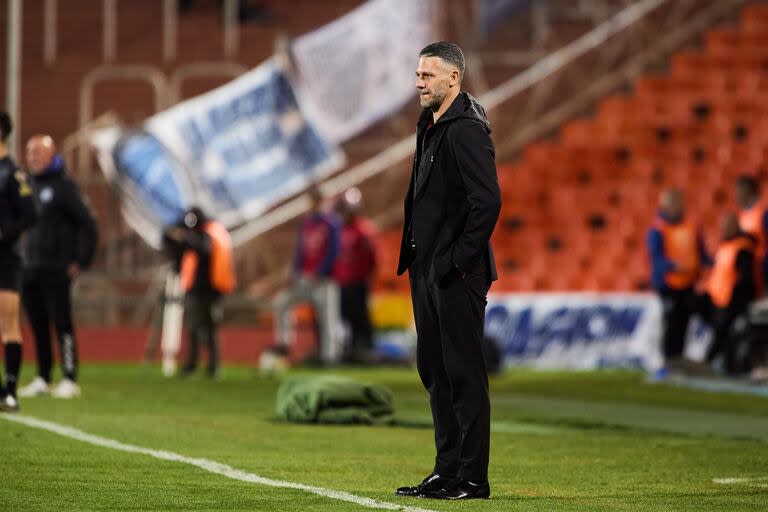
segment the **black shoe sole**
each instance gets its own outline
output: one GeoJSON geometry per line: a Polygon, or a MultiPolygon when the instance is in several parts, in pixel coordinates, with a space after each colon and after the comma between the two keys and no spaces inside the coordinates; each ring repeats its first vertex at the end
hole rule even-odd
{"type": "Polygon", "coordinates": [[[473,496],[455,497],[439,496],[431,495],[433,496],[423,494],[416,495],[416,497],[424,499],[455,501],[465,500],[482,499],[490,499],[490,495],[488,496],[473,496]]]}

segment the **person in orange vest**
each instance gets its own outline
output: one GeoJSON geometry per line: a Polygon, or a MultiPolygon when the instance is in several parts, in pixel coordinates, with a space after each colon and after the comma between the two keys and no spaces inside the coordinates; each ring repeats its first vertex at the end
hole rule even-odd
{"type": "Polygon", "coordinates": [[[737,360],[738,338],[747,332],[748,324],[747,314],[749,305],[756,297],[756,288],[754,274],[755,263],[754,256],[756,245],[756,239],[740,228],[738,217],[731,212],[723,217],[721,225],[722,240],[716,252],[714,265],[706,286],[706,292],[703,297],[703,315],[714,330],[713,341],[706,354],[706,361],[711,364],[719,355],[724,355],[724,367],[728,374],[738,373],[742,368],[737,360]]]}
{"type": "Polygon", "coordinates": [[[712,261],[706,250],[700,233],[696,226],[685,217],[684,196],[679,189],[669,189],[662,192],[658,214],[647,236],[647,243],[652,269],[651,281],[662,302],[664,319],[663,340],[663,352],[667,366],[674,366],[682,362],[687,329],[696,301],[694,286],[700,275],[702,267],[711,265],[712,261]]]}
{"type": "Polygon", "coordinates": [[[743,175],[736,180],[734,195],[739,208],[738,222],[741,230],[749,234],[756,240],[755,257],[757,261],[757,295],[761,296],[767,290],[768,278],[768,209],[760,197],[759,184],[753,176],[743,175]]]}
{"type": "Polygon", "coordinates": [[[199,344],[206,343],[209,354],[209,362],[206,373],[211,377],[216,377],[219,369],[219,346],[217,332],[217,321],[214,309],[221,296],[232,292],[236,285],[231,238],[222,224],[207,217],[199,207],[194,207],[184,214],[182,223],[166,229],[164,236],[166,240],[176,243],[181,252],[180,278],[185,294],[185,321],[189,336],[189,347],[187,360],[182,370],[183,376],[193,373],[197,367],[199,344]]]}

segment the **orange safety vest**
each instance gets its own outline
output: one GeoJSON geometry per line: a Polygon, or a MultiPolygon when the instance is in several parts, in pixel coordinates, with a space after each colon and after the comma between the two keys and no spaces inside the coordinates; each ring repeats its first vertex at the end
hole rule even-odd
{"type": "Polygon", "coordinates": [[[754,250],[754,242],[742,236],[721,243],[715,255],[715,262],[707,286],[707,291],[714,305],[724,309],[730,303],[735,285],[739,277],[740,277],[736,269],[736,261],[738,253],[742,250],[754,250]]]}
{"type": "Polygon", "coordinates": [[[675,224],[668,223],[663,218],[657,218],[655,226],[662,235],[666,258],[677,264],[677,270],[667,272],[665,276],[665,282],[670,288],[679,290],[688,288],[694,284],[699,275],[701,266],[698,242],[698,231],[692,223],[685,221],[675,224]]]}
{"type": "Polygon", "coordinates": [[[750,208],[739,211],[739,223],[741,230],[753,236],[756,241],[754,253],[755,257],[755,278],[756,292],[758,297],[763,295],[764,291],[764,287],[763,268],[762,263],[765,258],[767,248],[766,243],[766,234],[763,229],[763,219],[766,209],[763,204],[759,203],[750,208]]]}
{"type": "MultiPolygon", "coordinates": [[[[203,228],[210,238],[212,244],[210,260],[210,278],[212,287],[220,293],[227,294],[233,291],[236,283],[231,239],[228,232],[223,225],[215,221],[208,221],[203,228]]],[[[189,291],[193,286],[199,258],[194,250],[186,250],[182,258],[180,276],[184,291],[189,291]]]]}

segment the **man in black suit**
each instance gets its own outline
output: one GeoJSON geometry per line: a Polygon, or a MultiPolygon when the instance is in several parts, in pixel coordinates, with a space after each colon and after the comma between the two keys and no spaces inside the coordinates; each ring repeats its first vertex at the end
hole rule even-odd
{"type": "Polygon", "coordinates": [[[500,211],[501,203],[489,124],[481,104],[460,89],[465,67],[462,50],[453,43],[442,42],[429,45],[420,52],[416,85],[423,111],[417,125],[417,144],[410,187],[405,200],[404,228],[397,275],[409,271],[417,336],[417,364],[420,377],[429,394],[435,430],[436,460],[433,472],[418,486],[399,488],[395,494],[446,499],[486,498],[490,496],[488,469],[490,429],[490,409],[487,372],[481,349],[487,292],[497,273],[489,241],[500,211]]]}

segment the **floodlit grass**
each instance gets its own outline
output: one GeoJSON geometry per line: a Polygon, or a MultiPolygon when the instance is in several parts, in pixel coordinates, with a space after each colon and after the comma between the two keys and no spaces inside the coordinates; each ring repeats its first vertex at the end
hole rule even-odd
{"type": "MultiPolygon", "coordinates": [[[[211,382],[202,377],[166,380],[156,372],[133,366],[89,365],[82,370],[83,398],[71,402],[39,397],[22,401],[22,413],[130,444],[214,460],[265,477],[304,483],[400,504],[434,510],[522,511],[767,510],[768,478],[768,398],[706,393],[646,383],[642,375],[624,372],[555,373],[513,372],[492,382],[493,430],[491,457],[492,500],[456,503],[394,497],[392,490],[399,485],[416,483],[431,470],[433,447],[426,396],[414,370],[392,369],[371,370],[341,369],[337,373],[385,384],[394,391],[398,415],[413,427],[316,426],[283,424],[274,419],[274,401],[279,380],[261,377],[247,368],[225,368],[221,381],[211,382]],[[758,480],[726,485],[712,483],[717,477],[744,477],[758,480]]],[[[183,464],[98,447],[0,419],[0,511],[151,510],[221,510],[360,511],[366,508],[300,491],[273,488],[236,481],[183,464]]],[[[321,370],[298,370],[294,373],[314,373],[321,370]]]]}

